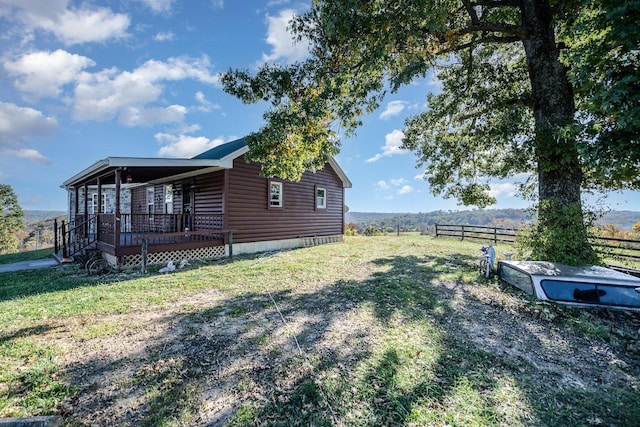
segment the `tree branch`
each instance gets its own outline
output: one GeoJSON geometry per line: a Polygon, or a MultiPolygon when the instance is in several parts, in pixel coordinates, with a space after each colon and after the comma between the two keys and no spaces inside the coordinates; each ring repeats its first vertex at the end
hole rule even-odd
{"type": "Polygon", "coordinates": [[[470,18],[473,25],[475,25],[479,23],[479,19],[474,7],[469,0],[462,0],[462,2],[469,15],[470,18]]]}
{"type": "Polygon", "coordinates": [[[519,37],[522,39],[527,35],[524,27],[517,25],[505,24],[483,21],[479,21],[468,27],[460,29],[454,32],[455,35],[461,36],[467,34],[479,32],[497,32],[519,37]]]}
{"type": "Polygon", "coordinates": [[[446,48],[438,51],[437,54],[443,54],[455,52],[460,51],[467,49],[472,48],[482,43],[493,43],[506,44],[520,41],[523,39],[519,36],[506,36],[502,37],[498,36],[488,35],[480,39],[466,43],[446,48]]]}

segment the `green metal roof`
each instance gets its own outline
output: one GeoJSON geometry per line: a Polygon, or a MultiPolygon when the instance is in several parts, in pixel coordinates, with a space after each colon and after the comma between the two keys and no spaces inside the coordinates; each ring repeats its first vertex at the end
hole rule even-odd
{"type": "Polygon", "coordinates": [[[195,156],[191,159],[203,159],[218,160],[222,159],[246,146],[246,143],[243,138],[237,140],[222,144],[195,156]]]}
{"type": "MultiPolygon", "coordinates": [[[[242,151],[244,154],[247,145],[243,137],[239,139],[219,145],[192,158],[192,159],[207,160],[222,160],[227,158],[234,153],[242,151]]],[[[342,169],[333,157],[329,157],[328,162],[337,174],[343,183],[343,188],[351,188],[352,184],[342,169]]],[[[229,168],[234,166],[231,164],[224,166],[229,168]]]]}

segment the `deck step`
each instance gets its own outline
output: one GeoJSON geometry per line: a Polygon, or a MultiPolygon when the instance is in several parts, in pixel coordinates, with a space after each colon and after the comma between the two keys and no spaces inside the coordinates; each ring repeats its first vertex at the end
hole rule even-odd
{"type": "Polygon", "coordinates": [[[74,262],[74,258],[73,256],[69,257],[64,257],[62,254],[58,253],[54,253],[53,256],[59,264],[70,263],[74,262]]]}

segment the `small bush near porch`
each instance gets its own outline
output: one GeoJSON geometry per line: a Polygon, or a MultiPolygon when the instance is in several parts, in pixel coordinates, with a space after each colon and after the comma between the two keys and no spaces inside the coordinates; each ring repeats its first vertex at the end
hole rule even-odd
{"type": "MultiPolygon", "coordinates": [[[[319,246],[272,254],[262,254],[191,266],[183,271],[165,275],[126,272],[95,278],[73,268],[0,274],[0,417],[61,414],[68,425],[340,425],[367,426],[390,425],[640,425],[640,346],[638,342],[639,314],[573,309],[538,303],[492,279],[487,281],[478,277],[479,244],[419,236],[379,237],[348,237],[345,244],[319,246]]],[[[499,256],[507,249],[497,246],[499,256]]]]}

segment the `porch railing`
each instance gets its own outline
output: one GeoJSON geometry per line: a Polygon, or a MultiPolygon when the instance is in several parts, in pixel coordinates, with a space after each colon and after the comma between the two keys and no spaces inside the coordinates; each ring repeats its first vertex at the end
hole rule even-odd
{"type": "Polygon", "coordinates": [[[54,253],[60,255],[64,258],[68,258],[94,243],[97,239],[96,233],[97,227],[96,228],[97,215],[77,215],[76,218],[68,222],[54,220],[54,253]]]}
{"type": "Polygon", "coordinates": [[[141,244],[140,236],[147,236],[150,244],[166,244],[214,240],[222,238],[224,223],[224,216],[216,214],[121,214],[119,230],[116,230],[116,214],[98,214],[96,215],[77,215],[74,220],[54,224],[55,231],[54,238],[55,253],[68,258],[90,245],[97,242],[114,247],[137,246],[141,244]],[[209,233],[219,229],[220,233],[209,233]]]}
{"type": "MultiPolygon", "coordinates": [[[[136,246],[141,244],[140,235],[154,235],[149,243],[168,244],[177,241],[175,234],[184,232],[185,234],[180,241],[188,241],[211,240],[219,238],[217,235],[208,233],[199,234],[194,232],[201,231],[222,230],[224,226],[224,216],[219,214],[121,214],[119,230],[120,239],[119,246],[136,246]]],[[[112,246],[116,244],[115,221],[115,214],[100,214],[98,222],[98,240],[112,246]]]]}

